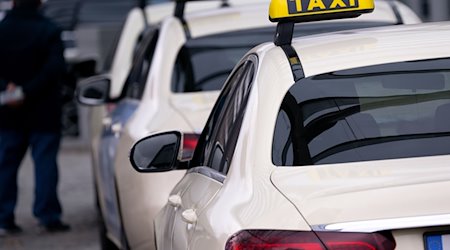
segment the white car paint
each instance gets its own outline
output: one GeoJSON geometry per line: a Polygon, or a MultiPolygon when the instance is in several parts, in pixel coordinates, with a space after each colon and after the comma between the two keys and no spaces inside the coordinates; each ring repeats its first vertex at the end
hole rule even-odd
{"type": "MultiPolygon", "coordinates": [[[[118,45],[113,58],[111,70],[111,85],[110,96],[114,98],[119,96],[123,87],[123,85],[131,67],[132,61],[133,50],[141,33],[146,25],[159,24],[165,17],[173,15],[175,7],[175,2],[169,2],[145,6],[145,17],[143,11],[139,8],[135,8],[130,11],[125,22],[122,32],[120,36],[118,45]]],[[[221,6],[221,1],[204,1],[202,2],[195,2],[187,3],[185,12],[189,14],[202,11],[202,10],[215,9],[221,6]]],[[[228,2],[234,6],[261,2],[261,0],[233,0],[228,2]]],[[[409,15],[415,18],[414,15],[408,14],[409,15]]]]}
{"type": "MultiPolygon", "coordinates": [[[[182,205],[175,208],[168,203],[155,221],[159,249],[223,249],[229,237],[243,229],[264,229],[305,231],[330,229],[356,232],[371,232],[377,228],[391,230],[399,250],[424,250],[423,233],[431,231],[449,229],[450,217],[450,204],[448,200],[450,160],[450,155],[298,167],[277,167],[272,162],[272,143],[275,124],[281,101],[294,82],[290,65],[283,51],[270,42],[252,50],[248,54],[256,54],[258,58],[257,71],[228,173],[223,183],[190,170],[171,192],[171,196],[179,194],[182,205]],[[182,211],[194,210],[197,219],[194,224],[182,220],[182,211]],[[175,238],[172,242],[171,236],[163,233],[166,227],[171,227],[173,222],[175,238]],[[170,242],[175,245],[170,248],[165,248],[170,242]]],[[[389,63],[444,58],[450,58],[450,22],[389,27],[298,38],[294,40],[293,45],[299,56],[307,77],[342,70],[389,63]]]]}
{"type": "MultiPolygon", "coordinates": [[[[170,86],[173,66],[179,50],[186,40],[181,22],[175,18],[166,18],[161,25],[160,37],[150,70],[145,92],[141,102],[136,112],[125,127],[119,143],[115,167],[117,175],[118,187],[123,219],[129,241],[135,243],[131,247],[135,249],[146,249],[154,244],[153,235],[153,219],[167,201],[169,192],[181,178],[185,174],[184,170],[152,176],[145,176],[137,174],[129,165],[128,156],[131,145],[138,139],[148,134],[168,129],[173,129],[196,132],[200,132],[207,116],[218,94],[218,91],[183,94],[171,93],[170,86]],[[142,197],[144,190],[157,190],[146,197],[142,197]]],[[[236,18],[238,22],[244,22],[254,7],[244,7],[246,8],[221,10],[211,14],[215,22],[199,22],[204,30],[214,30],[224,32],[242,29],[241,27],[229,25],[229,21],[236,18]]],[[[253,18],[251,22],[247,22],[247,27],[257,27],[273,25],[267,21],[266,16],[260,14],[257,18],[253,18]]],[[[200,32],[196,25],[190,20],[196,20],[197,18],[188,16],[187,20],[193,35],[200,32]]],[[[204,20],[208,20],[203,13],[198,18],[204,20]]],[[[204,31],[202,35],[206,35],[204,31]]]]}
{"type": "MultiPolygon", "coordinates": [[[[132,170],[128,162],[129,149],[135,141],[149,134],[165,130],[180,130],[184,132],[191,132],[200,133],[208,115],[219,93],[214,91],[180,94],[171,92],[170,87],[173,65],[179,49],[186,40],[184,31],[181,23],[178,19],[172,17],[164,19],[161,23],[161,32],[148,77],[147,84],[143,97],[136,112],[122,130],[114,166],[117,179],[120,207],[127,239],[132,249],[152,249],[154,245],[153,232],[153,219],[167,201],[170,191],[186,172],[182,170],[166,173],[147,175],[139,175],[132,170]]],[[[267,19],[267,6],[263,4],[257,4],[247,5],[239,1],[239,8],[229,8],[212,11],[207,11],[188,14],[186,18],[191,34],[194,38],[206,35],[254,27],[273,26],[267,19]]],[[[127,21],[126,27],[130,26],[129,33],[124,32],[122,36],[117,55],[114,60],[118,69],[117,74],[112,72],[112,87],[111,98],[120,93],[123,82],[113,79],[121,79],[125,77],[123,69],[129,68],[129,59],[123,59],[127,56],[131,58],[133,39],[137,39],[138,31],[142,22],[136,21],[127,21]],[[137,28],[133,26],[133,22],[137,22],[137,28]]],[[[379,3],[380,8],[371,15],[363,16],[359,20],[374,21],[388,20],[394,22],[396,18],[392,11],[384,1],[379,3]]],[[[173,5],[167,3],[147,8],[147,12],[163,13],[163,10],[172,10],[173,5]]],[[[404,18],[405,22],[421,22],[414,14],[404,11],[409,16],[404,18]]],[[[98,142],[93,135],[93,154],[98,155],[98,142]]],[[[139,11],[133,11],[129,20],[139,19],[139,11]]],[[[102,118],[103,114],[97,113],[95,119],[102,118]]],[[[403,5],[399,5],[401,10],[406,9],[403,5]]]]}

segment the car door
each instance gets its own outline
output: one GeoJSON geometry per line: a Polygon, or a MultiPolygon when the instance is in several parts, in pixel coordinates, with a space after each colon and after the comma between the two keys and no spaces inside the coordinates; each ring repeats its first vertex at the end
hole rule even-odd
{"type": "Polygon", "coordinates": [[[249,92],[253,78],[257,60],[255,55],[251,55],[244,60],[231,76],[225,86],[218,100],[215,105],[202,134],[193,159],[191,163],[191,167],[172,193],[169,200],[169,206],[173,207],[171,219],[169,223],[173,225],[170,248],[163,248],[176,250],[189,249],[190,240],[199,222],[197,219],[210,200],[214,197],[221,188],[227,172],[229,163],[233,154],[249,92]],[[180,201],[174,205],[173,201],[180,201]]]}
{"type": "Polygon", "coordinates": [[[113,166],[117,148],[118,142],[120,138],[122,128],[137,108],[145,86],[147,73],[150,67],[152,57],[159,31],[155,28],[149,28],[142,34],[142,38],[135,51],[134,62],[121,95],[113,106],[115,106],[105,119],[108,121],[103,128],[99,146],[99,179],[102,190],[102,197],[98,198],[103,200],[104,207],[102,213],[107,230],[115,239],[121,239],[122,229],[122,225],[119,206],[117,196],[115,175],[113,166]]]}

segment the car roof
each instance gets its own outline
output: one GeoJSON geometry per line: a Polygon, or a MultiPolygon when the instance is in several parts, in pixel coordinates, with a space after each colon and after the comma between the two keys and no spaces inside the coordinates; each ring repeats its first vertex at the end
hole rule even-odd
{"type": "MultiPolygon", "coordinates": [[[[222,33],[248,29],[265,26],[274,26],[268,19],[268,6],[267,2],[258,0],[242,0],[238,1],[230,1],[231,7],[217,8],[216,1],[206,4],[201,2],[197,2],[187,4],[187,13],[185,18],[188,25],[191,36],[196,37],[218,33],[222,33]]],[[[357,18],[351,19],[350,22],[358,22],[362,21],[371,22],[384,22],[394,24],[399,21],[392,7],[392,2],[395,2],[404,23],[419,23],[421,21],[410,9],[400,2],[394,1],[376,0],[377,5],[374,12],[357,18]]],[[[148,15],[152,20],[156,18],[158,12],[163,13],[162,10],[167,8],[171,4],[163,3],[164,4],[154,5],[146,9],[148,15]]],[[[334,20],[334,22],[339,22],[339,20],[334,20]]]]}
{"type": "Polygon", "coordinates": [[[268,20],[267,7],[267,3],[255,3],[253,4],[228,7],[189,14],[186,17],[186,21],[188,25],[192,38],[219,33],[223,33],[260,27],[271,26],[275,27],[275,25],[268,20]]]}
{"type": "MultiPolygon", "coordinates": [[[[147,18],[148,24],[156,23],[160,21],[166,17],[174,14],[175,5],[176,5],[175,1],[161,1],[163,2],[149,4],[145,7],[145,11],[147,18]]],[[[215,1],[194,1],[186,3],[185,10],[186,15],[197,12],[199,13],[221,8],[222,2],[217,0],[215,1]]],[[[228,0],[228,4],[231,6],[237,6],[244,5],[252,3],[257,4],[264,2],[261,0],[228,0]]]]}
{"type": "MultiPolygon", "coordinates": [[[[301,67],[305,77],[309,77],[332,72],[357,68],[400,62],[445,58],[450,58],[450,22],[431,23],[410,25],[395,25],[383,27],[318,34],[293,39],[292,45],[300,59],[301,67]]],[[[294,83],[293,73],[287,57],[283,50],[272,42],[262,44],[252,50],[247,54],[257,54],[259,58],[259,68],[256,83],[260,92],[261,101],[270,96],[271,100],[281,100],[294,83]]],[[[261,104],[261,109],[266,111],[273,102],[266,102],[271,104],[261,104]]]]}
{"type": "MultiPolygon", "coordinates": [[[[348,69],[374,65],[406,61],[423,60],[435,58],[445,58],[450,57],[450,22],[437,22],[432,23],[409,25],[401,25],[346,31],[315,35],[294,39],[292,45],[295,49],[299,57],[306,77],[319,74],[348,69]]],[[[276,49],[274,44],[268,49],[276,49]]]]}

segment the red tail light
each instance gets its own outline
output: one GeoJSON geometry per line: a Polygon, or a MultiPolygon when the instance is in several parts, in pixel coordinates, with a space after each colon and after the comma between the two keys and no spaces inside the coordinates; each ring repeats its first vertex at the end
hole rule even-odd
{"type": "Polygon", "coordinates": [[[111,113],[116,109],[117,105],[118,104],[112,103],[110,103],[106,105],[107,114],[108,113],[110,114],[111,113]]]}
{"type": "Polygon", "coordinates": [[[231,237],[226,244],[226,250],[264,250],[268,249],[277,250],[391,250],[395,249],[396,244],[392,236],[388,234],[376,233],[369,234],[363,233],[316,232],[283,231],[261,230],[249,230],[239,232],[231,237]]]}
{"type": "Polygon", "coordinates": [[[198,142],[199,136],[198,134],[183,134],[183,151],[182,160],[190,160],[192,157],[195,149],[198,142]]]}

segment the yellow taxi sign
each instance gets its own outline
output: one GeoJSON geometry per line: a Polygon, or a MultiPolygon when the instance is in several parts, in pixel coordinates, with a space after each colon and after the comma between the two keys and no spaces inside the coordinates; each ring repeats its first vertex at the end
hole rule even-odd
{"type": "Polygon", "coordinates": [[[269,12],[269,17],[272,22],[279,22],[283,21],[300,22],[314,21],[344,18],[356,17],[364,13],[368,13],[374,11],[374,0],[271,0],[269,12]]]}

